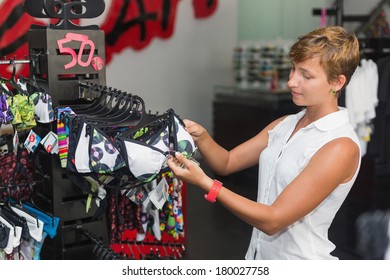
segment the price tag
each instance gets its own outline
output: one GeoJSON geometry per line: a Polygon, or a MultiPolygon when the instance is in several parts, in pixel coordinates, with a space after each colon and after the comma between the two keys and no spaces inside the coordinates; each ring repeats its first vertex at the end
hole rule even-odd
{"type": "Polygon", "coordinates": [[[168,198],[168,193],[169,185],[166,180],[165,177],[163,177],[156,187],[152,190],[149,193],[149,197],[154,206],[158,209],[162,209],[163,205],[164,205],[168,198]]]}

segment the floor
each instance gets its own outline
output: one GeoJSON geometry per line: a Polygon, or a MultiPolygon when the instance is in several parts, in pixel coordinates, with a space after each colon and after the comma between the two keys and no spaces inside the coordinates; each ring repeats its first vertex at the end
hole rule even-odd
{"type": "Polygon", "coordinates": [[[243,259],[245,255],[250,238],[251,231],[251,227],[240,220],[233,215],[217,202],[212,204],[204,199],[204,193],[193,186],[188,186],[187,193],[187,198],[186,237],[187,250],[185,255],[185,259],[198,260],[218,260],[222,259],[226,260],[243,259]]]}

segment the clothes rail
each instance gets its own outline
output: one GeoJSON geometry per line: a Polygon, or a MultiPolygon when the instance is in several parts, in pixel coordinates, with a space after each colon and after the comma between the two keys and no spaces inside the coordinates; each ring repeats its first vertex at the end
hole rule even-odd
{"type": "Polygon", "coordinates": [[[79,83],[79,97],[86,98],[95,97],[95,98],[105,94],[107,94],[113,91],[118,91],[117,89],[105,85],[101,85],[96,83],[80,80],[79,83]]]}
{"type": "Polygon", "coordinates": [[[122,256],[125,256],[130,259],[174,259],[178,260],[183,259],[183,255],[186,249],[183,243],[173,243],[153,242],[149,242],[124,240],[116,244],[112,245],[112,249],[116,252],[122,256]]]}
{"type": "Polygon", "coordinates": [[[119,91],[124,93],[129,94],[129,93],[117,89],[112,87],[95,83],[82,80],[80,80],[79,83],[79,89],[80,91],[79,96],[84,96],[88,95],[92,92],[98,93],[100,97],[100,95],[109,93],[115,91],[119,92],[119,91]]]}
{"type": "Polygon", "coordinates": [[[93,247],[92,251],[96,257],[100,260],[119,260],[123,259],[123,257],[113,250],[102,241],[93,236],[91,233],[86,230],[82,228],[78,228],[78,231],[82,234],[89,240],[94,243],[94,247],[93,247]]]}
{"type": "Polygon", "coordinates": [[[80,80],[79,83],[79,96],[83,98],[92,97],[96,98],[115,92],[119,94],[127,95],[131,96],[136,105],[137,103],[138,109],[142,109],[145,110],[145,102],[140,96],[108,86],[86,81],[84,80],[80,80]]]}
{"type": "Polygon", "coordinates": [[[371,211],[365,212],[359,216],[356,222],[357,236],[357,249],[359,253],[367,259],[372,260],[376,260],[389,259],[390,255],[390,211],[380,210],[371,211]]]}
{"type": "Polygon", "coordinates": [[[9,59],[11,60],[0,60],[0,65],[9,65],[13,63],[18,64],[29,64],[30,62],[30,60],[29,59],[19,60],[9,59]]]}
{"type": "Polygon", "coordinates": [[[390,37],[385,36],[387,37],[369,38],[359,38],[359,42],[361,47],[361,54],[363,57],[366,55],[370,58],[374,60],[374,61],[382,57],[387,56],[390,54],[390,37]]]}

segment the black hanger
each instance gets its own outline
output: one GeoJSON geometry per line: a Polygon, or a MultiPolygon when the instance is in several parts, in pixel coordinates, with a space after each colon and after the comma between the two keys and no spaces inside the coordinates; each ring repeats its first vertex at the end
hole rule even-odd
{"type": "MultiPolygon", "coordinates": [[[[98,94],[98,97],[90,103],[84,104],[79,104],[71,105],[71,108],[78,114],[87,114],[91,117],[103,117],[108,114],[112,114],[117,103],[120,98],[126,97],[127,93],[118,90],[111,87],[104,86],[96,84],[90,84],[87,82],[86,84],[80,83],[79,87],[84,89],[89,93],[94,92],[98,94]]],[[[116,110],[115,113],[119,113],[116,110]]]]}
{"type": "MultiPolygon", "coordinates": [[[[94,102],[95,103],[97,103],[97,98],[89,102],[84,102],[72,103],[68,104],[64,103],[63,106],[68,106],[75,110],[81,110],[89,108],[91,106],[95,106],[94,102]]],[[[102,86],[98,84],[89,84],[88,82],[85,84],[83,84],[85,88],[86,91],[90,92],[93,90],[98,90],[96,89],[102,90],[102,86]]],[[[81,96],[81,86],[79,86],[79,89],[80,93],[79,93],[81,96]]],[[[84,99],[83,101],[85,101],[84,99]]],[[[65,101],[66,103],[66,100],[65,101]]]]}
{"type": "Polygon", "coordinates": [[[130,137],[135,133],[141,129],[146,127],[149,126],[157,124],[168,124],[172,115],[173,111],[172,109],[167,110],[164,114],[160,114],[160,116],[157,112],[156,114],[147,113],[144,107],[144,105],[140,113],[140,120],[133,126],[120,135],[123,137],[130,137]]]}
{"type": "MultiPolygon", "coordinates": [[[[20,199],[14,201],[9,195],[8,201],[9,203],[9,208],[16,214],[19,216],[17,212],[13,210],[12,206],[13,207],[14,207],[35,219],[36,221],[37,228],[39,228],[39,220],[37,216],[33,213],[28,212],[27,210],[23,208],[23,205],[20,199]]],[[[20,194],[20,187],[18,186],[16,186],[17,189],[20,194]]]]}
{"type": "Polygon", "coordinates": [[[87,118],[88,120],[97,124],[100,126],[104,126],[108,125],[113,126],[129,120],[133,118],[133,113],[137,110],[137,106],[136,99],[133,95],[127,93],[123,93],[116,98],[114,107],[106,113],[101,115],[88,115],[87,118]]]}
{"type": "Polygon", "coordinates": [[[28,226],[27,221],[25,217],[19,215],[11,208],[10,201],[11,195],[10,197],[10,192],[9,187],[7,187],[8,195],[8,203],[4,203],[0,205],[1,211],[3,215],[3,217],[5,216],[16,226],[20,226],[22,229],[22,238],[29,240],[31,237],[28,226]]]}
{"type": "Polygon", "coordinates": [[[6,225],[0,221],[0,249],[3,249],[7,247],[9,239],[10,228],[6,225]]]}
{"type": "Polygon", "coordinates": [[[117,103],[118,107],[115,110],[117,114],[108,115],[104,117],[99,117],[87,115],[85,116],[85,120],[90,123],[98,127],[103,130],[108,134],[112,135],[116,135],[121,132],[125,129],[134,125],[139,122],[140,118],[139,110],[143,106],[141,100],[138,96],[132,95],[127,94],[126,99],[122,100],[122,102],[117,103]]]}
{"type": "Polygon", "coordinates": [[[4,93],[8,96],[13,96],[13,93],[6,87],[6,83],[8,83],[8,80],[0,76],[0,83],[3,83],[4,84],[4,88],[3,86],[0,86],[0,91],[4,93]]]}
{"type": "Polygon", "coordinates": [[[1,86],[0,87],[3,92],[5,92],[8,96],[12,96],[13,94],[9,88],[5,86],[7,85],[5,84],[9,84],[10,82],[10,80],[5,78],[1,76],[0,77],[0,82],[4,84],[5,87],[1,86]]]}
{"type": "Polygon", "coordinates": [[[122,127],[126,127],[131,126],[138,122],[140,118],[138,112],[140,107],[144,107],[143,100],[141,106],[140,98],[137,96],[127,92],[104,86],[94,84],[90,84],[81,82],[79,86],[85,90],[98,92],[99,97],[89,105],[71,106],[75,113],[86,115],[87,121],[95,124],[102,128],[109,126],[122,127]]]}
{"type": "Polygon", "coordinates": [[[109,101],[106,104],[106,105],[99,110],[98,111],[94,110],[87,114],[89,118],[100,120],[99,119],[107,121],[109,119],[115,117],[122,112],[120,110],[125,104],[125,103],[130,101],[131,95],[125,92],[123,92],[119,90],[114,90],[109,101]]]}
{"type": "Polygon", "coordinates": [[[99,95],[92,103],[82,104],[72,104],[71,106],[73,110],[77,111],[78,114],[82,114],[97,111],[105,107],[106,105],[109,101],[111,96],[109,96],[113,93],[111,90],[107,91],[108,87],[96,84],[92,84],[87,87],[88,92],[89,92],[93,91],[98,93],[99,95]]]}
{"type": "Polygon", "coordinates": [[[22,89],[20,85],[17,83],[16,78],[16,64],[14,60],[12,58],[10,61],[10,64],[12,64],[13,68],[12,74],[9,80],[3,78],[3,82],[4,81],[7,83],[17,91],[17,93],[21,94],[28,95],[28,92],[22,89]]]}
{"type": "MultiPolygon", "coordinates": [[[[40,212],[41,212],[49,217],[52,221],[52,225],[54,228],[55,222],[55,220],[53,214],[50,213],[41,209],[39,206],[38,207],[31,196],[30,199],[30,200],[22,203],[22,208],[23,206],[25,210],[32,214],[29,210],[24,207],[25,205],[35,209],[36,210],[40,212]]],[[[42,196],[43,198],[43,195],[39,193],[36,193],[37,196],[42,196]]],[[[31,188],[32,188],[31,184],[30,187],[31,188]]]]}
{"type": "Polygon", "coordinates": [[[118,260],[123,258],[118,254],[118,253],[114,251],[108,246],[104,244],[102,240],[100,240],[91,234],[91,233],[84,229],[80,227],[81,228],[77,228],[77,231],[84,235],[88,239],[95,244],[95,245],[92,251],[100,260],[118,260]]]}
{"type": "MultiPolygon", "coordinates": [[[[6,205],[5,204],[5,202],[3,201],[1,202],[0,203],[0,216],[8,223],[14,228],[14,232],[16,236],[16,230],[15,232],[16,228],[14,227],[16,227],[15,223],[8,218],[9,217],[5,215],[2,210],[2,206],[6,205]]],[[[4,188],[6,188],[5,186],[4,188]]]]}
{"type": "Polygon", "coordinates": [[[26,85],[28,93],[32,93],[37,92],[46,93],[46,90],[38,84],[36,80],[35,75],[32,75],[32,79],[28,79],[24,77],[20,76],[19,77],[19,82],[26,85]]]}

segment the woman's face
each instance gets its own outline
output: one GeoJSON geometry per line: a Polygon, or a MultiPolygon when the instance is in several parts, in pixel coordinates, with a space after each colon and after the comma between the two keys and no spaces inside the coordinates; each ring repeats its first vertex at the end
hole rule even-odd
{"type": "Polygon", "coordinates": [[[293,101],[297,106],[306,106],[319,105],[330,100],[335,97],[332,94],[333,85],[329,83],[325,70],[319,63],[319,58],[312,58],[298,63],[292,62],[292,66],[289,77],[288,86],[290,88],[293,101]]]}

